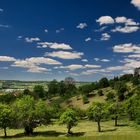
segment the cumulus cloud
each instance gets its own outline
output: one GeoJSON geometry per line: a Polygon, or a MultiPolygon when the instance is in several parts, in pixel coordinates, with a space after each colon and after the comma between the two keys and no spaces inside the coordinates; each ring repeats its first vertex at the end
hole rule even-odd
{"type": "Polygon", "coordinates": [[[7,56],[0,56],[0,62],[10,62],[15,61],[17,60],[13,57],[7,56]]]}
{"type": "Polygon", "coordinates": [[[88,64],[83,67],[88,68],[100,68],[102,66],[98,65],[94,65],[88,64]]]}
{"type": "Polygon", "coordinates": [[[101,25],[106,24],[113,24],[114,23],[114,19],[110,16],[101,16],[100,18],[95,21],[97,22],[101,25]]]}
{"type": "Polygon", "coordinates": [[[116,17],[115,19],[116,23],[124,23],[126,25],[138,25],[140,24],[136,22],[132,19],[129,19],[123,16],[121,17],[116,17]]]}
{"type": "Polygon", "coordinates": [[[49,52],[45,53],[45,56],[57,57],[63,59],[76,59],[80,58],[85,54],[81,52],[74,52],[60,51],[55,51],[53,52],[49,52]]]}
{"type": "Polygon", "coordinates": [[[101,41],[106,41],[110,39],[112,37],[107,33],[103,33],[101,39],[101,41]]]}
{"type": "Polygon", "coordinates": [[[126,33],[130,33],[135,32],[139,30],[139,27],[137,26],[127,26],[123,27],[119,26],[117,27],[111,31],[113,32],[117,32],[126,33]]]}
{"type": "Polygon", "coordinates": [[[85,23],[78,23],[80,24],[76,26],[78,27],[76,28],[83,29],[87,27],[87,24],[85,23]]]}
{"type": "Polygon", "coordinates": [[[91,37],[89,37],[85,39],[85,42],[87,42],[91,40],[91,37]]]}
{"type": "Polygon", "coordinates": [[[33,38],[26,37],[25,40],[26,42],[30,43],[39,41],[41,40],[37,37],[33,38]]]}
{"type": "Polygon", "coordinates": [[[71,64],[73,65],[64,66],[60,66],[60,68],[70,69],[71,70],[75,70],[84,68],[83,65],[77,64],[71,64]]]}
{"type": "Polygon", "coordinates": [[[131,0],[131,4],[132,4],[139,9],[137,10],[140,10],[140,0],[131,0]]]}
{"type": "Polygon", "coordinates": [[[62,63],[53,59],[49,58],[41,57],[30,57],[32,58],[27,58],[23,60],[16,60],[11,66],[15,67],[26,68],[27,68],[27,71],[30,72],[37,72],[35,73],[45,72],[49,71],[49,69],[38,66],[41,64],[54,65],[61,65],[62,63]]]}
{"type": "Polygon", "coordinates": [[[140,53],[140,46],[132,44],[133,43],[125,43],[127,44],[122,44],[116,45],[113,47],[113,51],[119,53],[133,53],[131,52],[136,53],[140,53]]]}
{"type": "Polygon", "coordinates": [[[36,47],[39,48],[48,48],[46,47],[53,49],[60,49],[67,50],[71,50],[72,48],[70,45],[62,43],[58,43],[46,42],[39,42],[38,45],[40,45],[36,47]]]}

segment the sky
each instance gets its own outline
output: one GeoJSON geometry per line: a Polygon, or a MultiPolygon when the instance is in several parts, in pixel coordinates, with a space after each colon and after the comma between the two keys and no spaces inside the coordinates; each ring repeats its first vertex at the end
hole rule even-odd
{"type": "Polygon", "coordinates": [[[128,73],[133,73],[133,71],[136,67],[140,67],[140,0],[19,0],[0,0],[0,80],[52,80],[54,79],[61,80],[69,76],[74,78],[78,81],[96,81],[103,77],[111,78],[128,73]]]}

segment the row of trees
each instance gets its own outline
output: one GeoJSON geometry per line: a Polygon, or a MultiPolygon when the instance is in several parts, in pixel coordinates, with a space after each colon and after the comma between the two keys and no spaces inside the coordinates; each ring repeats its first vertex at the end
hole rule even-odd
{"type": "Polygon", "coordinates": [[[0,104],[0,126],[4,131],[5,137],[7,136],[6,129],[7,131],[7,127],[14,128],[24,128],[25,134],[28,135],[32,135],[33,133],[34,128],[38,127],[40,125],[47,125],[51,123],[54,118],[58,120],[59,124],[65,124],[67,127],[67,133],[71,135],[71,128],[77,125],[78,124],[78,120],[86,116],[91,120],[97,122],[98,130],[100,132],[102,131],[100,123],[103,121],[111,119],[115,120],[114,121],[114,125],[117,126],[118,124],[118,119],[119,119],[124,116],[129,118],[129,120],[133,120],[134,121],[138,124],[140,124],[140,104],[139,100],[140,96],[138,95],[134,96],[122,103],[123,102],[114,102],[116,103],[110,102],[102,103],[98,102],[94,102],[87,110],[84,115],[81,113],[79,109],[72,108],[62,109],[59,107],[48,107],[48,106],[45,101],[41,100],[36,100],[32,97],[28,95],[26,95],[19,99],[18,99],[10,106],[6,104],[0,104]]]}

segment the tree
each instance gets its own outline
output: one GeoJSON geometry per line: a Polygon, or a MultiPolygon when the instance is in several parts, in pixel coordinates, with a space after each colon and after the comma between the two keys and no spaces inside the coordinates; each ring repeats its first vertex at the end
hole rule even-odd
{"type": "Polygon", "coordinates": [[[58,84],[58,89],[57,89],[60,96],[64,96],[66,91],[66,86],[64,82],[65,81],[60,81],[58,84]]]}
{"type": "Polygon", "coordinates": [[[4,131],[4,134],[6,138],[7,136],[7,130],[6,132],[7,127],[10,127],[13,120],[12,110],[11,110],[9,106],[4,104],[0,104],[0,129],[1,127],[4,131]]]}
{"type": "Polygon", "coordinates": [[[24,95],[30,95],[31,93],[29,89],[24,89],[23,94],[24,95]]]}
{"type": "Polygon", "coordinates": [[[97,122],[98,128],[98,132],[101,132],[101,127],[100,123],[101,121],[104,117],[106,113],[105,106],[105,104],[104,103],[96,102],[97,103],[93,103],[88,109],[88,112],[87,113],[90,120],[95,120],[97,122]]]}
{"type": "Polygon", "coordinates": [[[127,91],[127,87],[125,83],[121,81],[118,81],[117,83],[116,81],[115,88],[116,89],[119,101],[123,101],[125,97],[124,93],[127,91]]]}
{"type": "Polygon", "coordinates": [[[65,78],[64,82],[66,87],[66,93],[71,94],[72,94],[77,91],[76,90],[75,82],[74,78],[70,77],[66,77],[68,78],[65,78]]]}
{"type": "Polygon", "coordinates": [[[58,92],[58,83],[55,79],[49,83],[48,86],[48,91],[49,95],[56,95],[58,92]]]}
{"type": "Polygon", "coordinates": [[[45,92],[43,86],[39,85],[36,85],[33,90],[34,95],[38,98],[44,98],[45,96],[45,92]]]}
{"type": "Polygon", "coordinates": [[[24,98],[19,99],[15,102],[14,107],[13,105],[14,111],[16,113],[14,113],[17,119],[15,120],[19,122],[20,126],[24,128],[25,132],[26,135],[30,135],[34,133],[33,132],[34,128],[38,126],[40,124],[47,124],[48,121],[49,123],[50,117],[50,116],[46,109],[47,109],[46,105],[43,101],[39,100],[36,104],[36,102],[33,97],[32,97],[28,95],[24,96],[22,97],[24,98]]]}
{"type": "Polygon", "coordinates": [[[132,96],[132,97],[125,101],[124,105],[125,107],[125,109],[129,117],[129,120],[134,120],[135,118],[135,110],[137,102],[136,97],[137,96],[132,96]]]}
{"type": "Polygon", "coordinates": [[[70,134],[71,134],[71,129],[72,127],[77,125],[78,124],[78,120],[76,112],[72,109],[68,108],[65,112],[64,111],[60,117],[60,124],[66,124],[67,126],[67,131],[68,129],[67,133],[70,134]]]}
{"type": "Polygon", "coordinates": [[[140,80],[139,77],[134,76],[132,80],[133,85],[136,86],[134,85],[139,85],[140,84],[140,80]]]}
{"type": "Polygon", "coordinates": [[[107,78],[103,78],[99,80],[99,84],[98,82],[100,88],[105,88],[109,86],[109,82],[107,78]]]}
{"type": "Polygon", "coordinates": [[[118,102],[110,104],[108,108],[109,112],[109,114],[114,121],[114,125],[117,126],[118,126],[118,119],[119,117],[122,113],[122,107],[120,103],[118,102]]]}

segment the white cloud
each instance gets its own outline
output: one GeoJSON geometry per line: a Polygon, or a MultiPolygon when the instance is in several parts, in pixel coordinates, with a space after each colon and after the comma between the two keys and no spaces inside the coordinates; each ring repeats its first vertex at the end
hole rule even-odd
{"type": "Polygon", "coordinates": [[[131,0],[131,4],[132,4],[140,10],[140,0],[131,0]]]}
{"type": "Polygon", "coordinates": [[[76,26],[78,27],[76,28],[83,29],[87,27],[87,24],[85,23],[78,23],[80,24],[76,26]]]}
{"type": "Polygon", "coordinates": [[[27,72],[36,73],[42,73],[50,71],[51,70],[43,67],[36,66],[32,66],[34,67],[30,67],[27,71],[27,72]]]}
{"type": "Polygon", "coordinates": [[[1,8],[0,7],[0,12],[1,12],[5,11],[1,8]]]}
{"type": "Polygon", "coordinates": [[[99,29],[93,30],[96,32],[100,32],[104,31],[107,27],[108,26],[104,26],[99,29]]]}
{"type": "Polygon", "coordinates": [[[83,59],[80,61],[84,62],[88,62],[88,60],[87,59],[83,59]]]}
{"type": "Polygon", "coordinates": [[[10,62],[15,61],[17,60],[13,57],[7,56],[0,56],[0,62],[10,62]]]}
{"type": "Polygon", "coordinates": [[[87,42],[91,40],[91,37],[89,37],[85,39],[85,42],[87,42]]]}
{"type": "Polygon", "coordinates": [[[121,17],[116,17],[115,19],[116,23],[124,23],[126,25],[132,25],[130,26],[134,25],[132,26],[136,25],[139,25],[139,23],[136,23],[133,19],[129,19],[123,16],[121,17]]]}
{"type": "Polygon", "coordinates": [[[103,16],[96,20],[96,23],[97,21],[100,25],[107,24],[113,24],[114,23],[114,19],[110,16],[103,16]]]}
{"type": "Polygon", "coordinates": [[[84,54],[81,52],[74,52],[60,51],[56,51],[52,52],[49,52],[45,53],[45,56],[57,57],[63,59],[76,59],[81,58],[84,54]]]}
{"type": "Polygon", "coordinates": [[[30,43],[39,41],[41,40],[37,37],[33,38],[26,37],[25,40],[26,42],[30,43]]]}
{"type": "Polygon", "coordinates": [[[130,33],[135,32],[139,30],[139,27],[137,26],[127,26],[123,27],[119,26],[117,27],[111,31],[113,32],[117,32],[126,33],[130,33]]]}
{"type": "Polygon", "coordinates": [[[106,41],[110,39],[112,37],[107,33],[103,33],[101,39],[102,41],[106,41]]]}
{"type": "Polygon", "coordinates": [[[99,61],[106,62],[110,62],[110,60],[106,59],[102,59],[99,61]]]}
{"type": "Polygon", "coordinates": [[[48,29],[43,30],[47,33],[48,33],[48,29]]]}
{"type": "Polygon", "coordinates": [[[140,46],[135,45],[131,43],[128,43],[124,44],[116,45],[113,47],[113,51],[119,53],[132,53],[132,52],[136,53],[140,53],[140,46]]]}
{"type": "Polygon", "coordinates": [[[60,66],[60,68],[65,68],[71,70],[75,70],[84,68],[83,65],[77,64],[71,64],[73,65],[64,66],[60,66]]]}
{"type": "Polygon", "coordinates": [[[59,28],[61,29],[57,29],[56,32],[57,33],[61,33],[59,32],[64,31],[64,28],[59,28]]]}
{"type": "Polygon", "coordinates": [[[3,28],[10,28],[10,25],[6,25],[0,24],[0,27],[3,28]]]}
{"type": "Polygon", "coordinates": [[[104,59],[94,58],[95,61],[107,62],[111,61],[108,59],[104,59]]]}
{"type": "Polygon", "coordinates": [[[98,65],[92,65],[88,64],[84,66],[86,67],[84,68],[100,68],[102,66],[98,65]]]}
{"type": "Polygon", "coordinates": [[[95,61],[99,61],[101,59],[97,58],[94,58],[95,61]]]}
{"type": "Polygon", "coordinates": [[[51,71],[49,69],[38,66],[41,64],[54,65],[61,65],[62,63],[53,59],[42,57],[30,57],[32,58],[27,58],[24,60],[16,60],[11,66],[15,67],[26,68],[27,68],[28,73],[29,72],[33,72],[38,73],[51,71]]]}
{"type": "Polygon", "coordinates": [[[62,43],[57,43],[45,42],[41,42],[37,44],[40,45],[36,47],[39,48],[48,48],[46,47],[53,49],[60,49],[67,50],[71,50],[72,48],[70,45],[62,43]]]}

